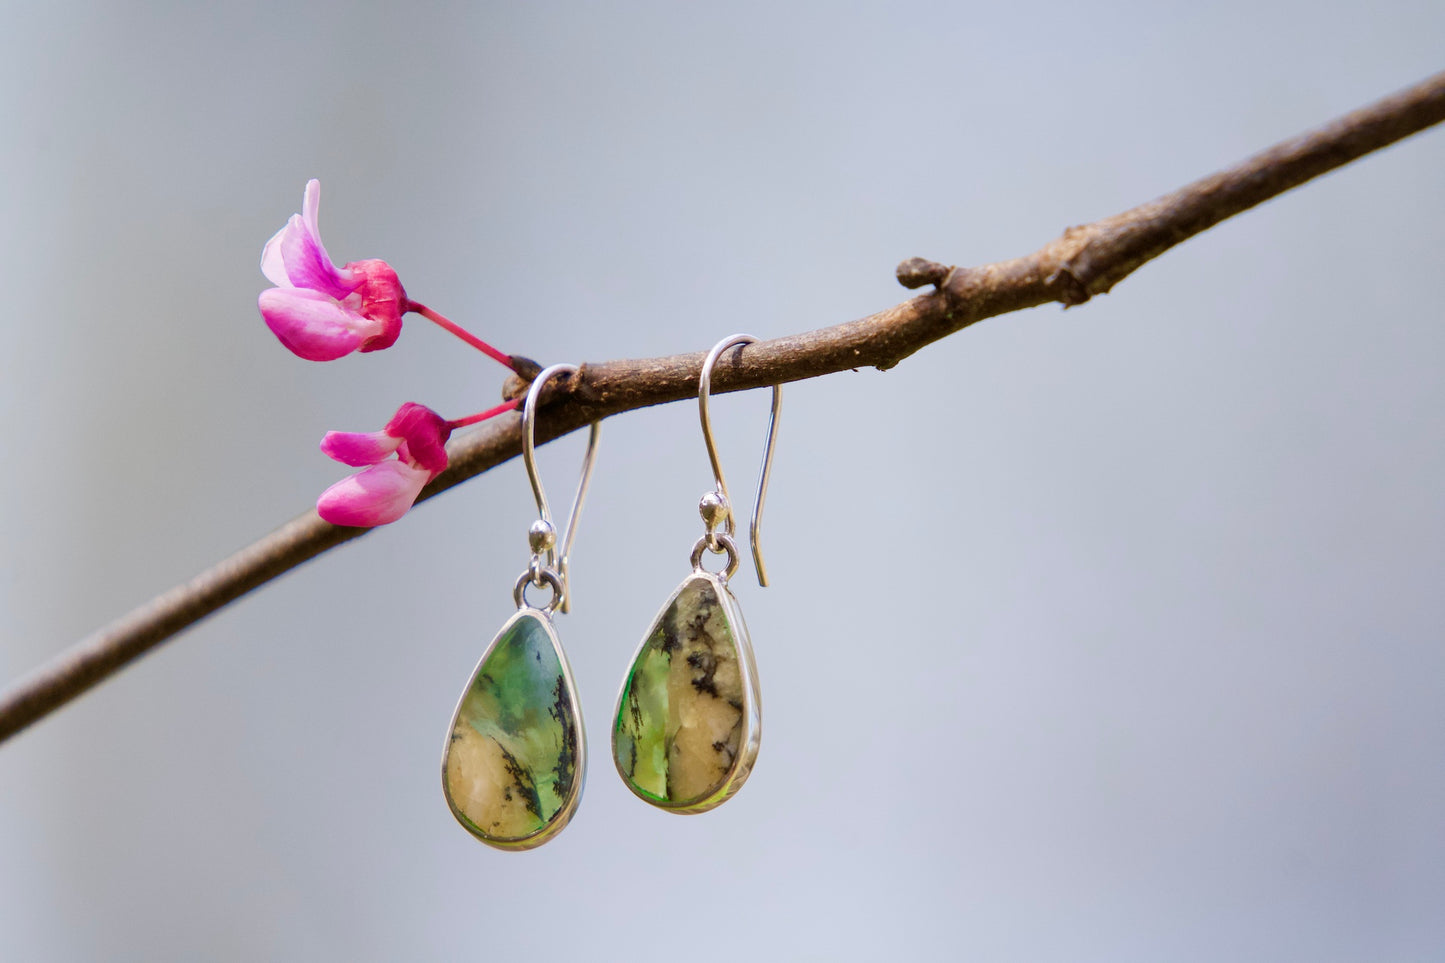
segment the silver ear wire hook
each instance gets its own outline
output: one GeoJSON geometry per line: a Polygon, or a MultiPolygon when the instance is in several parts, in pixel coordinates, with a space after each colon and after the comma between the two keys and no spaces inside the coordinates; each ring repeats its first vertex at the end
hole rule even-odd
{"type": "Polygon", "coordinates": [[[558,364],[546,368],[537,375],[529,388],[523,407],[523,459],[541,519],[531,527],[529,538],[534,558],[529,571],[533,584],[541,585],[546,580],[539,564],[540,556],[545,552],[547,568],[554,569],[561,588],[559,608],[564,613],[570,612],[570,591],[569,564],[578,521],[589,486],[595,464],[600,428],[600,422],[592,423],[578,487],[561,540],[560,559],[556,550],[557,538],[548,503],[535,462],[535,433],[536,411],[541,391],[549,379],[560,373],[576,374],[579,369],[576,365],[558,364]]]}
{"type": "MultiPolygon", "coordinates": [[[[701,426],[718,492],[722,500],[724,533],[730,537],[735,531],[732,506],[712,431],[709,404],[712,371],[723,352],[733,347],[757,342],[758,338],[745,334],[737,334],[725,338],[712,348],[703,363],[699,384],[699,401],[701,426]]],[[[750,543],[755,568],[760,586],[766,587],[768,583],[765,566],[759,545],[760,525],[771,469],[776,440],[781,401],[781,385],[773,385],[767,437],[760,475],[758,491],[750,524],[750,543]]],[[[705,508],[705,520],[708,524],[708,538],[711,546],[715,521],[708,521],[705,508]]]]}

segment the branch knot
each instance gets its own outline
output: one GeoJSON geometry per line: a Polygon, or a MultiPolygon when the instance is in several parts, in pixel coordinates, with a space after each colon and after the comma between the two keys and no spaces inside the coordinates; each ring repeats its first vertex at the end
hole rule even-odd
{"type": "Polygon", "coordinates": [[[944,288],[956,268],[920,257],[912,257],[900,263],[895,271],[898,282],[907,289],[915,289],[930,284],[944,288]]]}

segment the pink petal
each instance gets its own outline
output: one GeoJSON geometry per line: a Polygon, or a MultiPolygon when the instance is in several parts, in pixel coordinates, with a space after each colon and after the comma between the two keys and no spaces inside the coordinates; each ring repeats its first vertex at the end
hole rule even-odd
{"type": "Polygon", "coordinates": [[[338,267],[332,262],[321,241],[319,231],[319,182],[313,178],[308,184],[303,199],[303,214],[293,215],[284,227],[273,236],[263,248],[261,270],[272,283],[283,288],[295,287],[316,290],[341,300],[357,288],[360,281],[352,277],[349,271],[338,267]]]}
{"type": "MultiPolygon", "coordinates": [[[[349,292],[357,287],[349,272],[343,268],[337,268],[327,253],[322,242],[319,227],[319,199],[320,187],[318,179],[313,178],[308,181],[303,198],[302,219],[309,236],[319,255],[319,260],[333,272],[349,292]]],[[[344,294],[332,294],[340,299],[344,294]]]]}
{"type": "Polygon", "coordinates": [[[258,306],[267,325],[288,349],[305,360],[322,361],[333,360],[355,351],[366,338],[374,334],[378,323],[353,314],[331,298],[309,290],[272,288],[259,295],[258,306]]]}
{"type": "Polygon", "coordinates": [[[348,465],[358,467],[377,464],[394,454],[402,442],[402,438],[381,431],[364,433],[330,431],[326,434],[320,444],[321,451],[332,459],[348,465]]]}
{"type": "Polygon", "coordinates": [[[311,178],[304,189],[302,212],[304,222],[314,237],[319,241],[320,234],[319,229],[319,179],[311,178]]]}
{"type": "Polygon", "coordinates": [[[261,270],[264,276],[273,284],[279,287],[288,288],[293,287],[285,268],[281,252],[281,246],[283,237],[289,228],[289,224],[276,233],[267,243],[263,249],[261,261],[261,270]]]}
{"type": "Polygon", "coordinates": [[[340,301],[357,288],[357,281],[337,267],[330,259],[321,243],[318,235],[313,234],[300,215],[293,215],[281,235],[280,250],[286,273],[292,285],[321,292],[340,301]]]}
{"type": "Polygon", "coordinates": [[[359,527],[368,527],[390,523],[400,518],[410,509],[419,493],[431,476],[429,472],[409,466],[395,460],[390,460],[366,469],[331,486],[318,499],[317,510],[321,517],[332,524],[359,527]]]}

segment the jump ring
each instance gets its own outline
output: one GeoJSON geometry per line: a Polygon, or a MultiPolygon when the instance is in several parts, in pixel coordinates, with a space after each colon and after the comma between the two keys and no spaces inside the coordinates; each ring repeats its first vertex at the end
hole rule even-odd
{"type": "Polygon", "coordinates": [[[739,554],[732,538],[725,534],[716,535],[711,533],[699,539],[693,548],[690,559],[694,572],[706,572],[701,563],[703,549],[707,548],[717,553],[726,552],[728,559],[727,566],[716,574],[724,584],[734,575],[740,564],[739,554]],[[719,547],[709,545],[710,539],[715,541],[719,547]]]}
{"type": "Polygon", "coordinates": [[[552,597],[546,606],[539,608],[549,614],[554,612],[561,606],[564,596],[564,592],[560,578],[550,568],[541,568],[539,578],[535,583],[530,569],[522,573],[514,587],[514,600],[519,609],[524,608],[539,609],[526,600],[526,588],[533,584],[549,586],[553,592],[552,597]]]}

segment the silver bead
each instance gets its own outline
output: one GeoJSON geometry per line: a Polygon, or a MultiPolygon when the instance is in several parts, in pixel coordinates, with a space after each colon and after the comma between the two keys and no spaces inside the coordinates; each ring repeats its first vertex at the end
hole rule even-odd
{"type": "Polygon", "coordinates": [[[554,526],[546,520],[538,519],[531,524],[528,535],[530,548],[533,554],[540,554],[550,550],[556,545],[556,532],[554,526]]]}
{"type": "Polygon", "coordinates": [[[726,500],[719,492],[713,491],[702,496],[699,505],[699,512],[707,527],[708,531],[712,531],[724,523],[729,516],[730,510],[726,500]]]}

